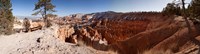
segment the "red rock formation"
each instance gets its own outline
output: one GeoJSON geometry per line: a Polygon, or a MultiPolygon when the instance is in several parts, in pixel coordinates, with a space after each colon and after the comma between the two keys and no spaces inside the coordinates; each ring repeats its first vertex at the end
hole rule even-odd
{"type": "MultiPolygon", "coordinates": [[[[89,20],[91,21],[95,21],[88,25],[76,26],[79,28],[75,28],[75,33],[72,35],[77,35],[77,39],[83,41],[87,44],[85,45],[89,45],[96,49],[103,50],[113,49],[117,51],[121,54],[136,54],[141,53],[147,50],[157,50],[155,51],[161,50],[165,51],[169,49],[174,53],[175,53],[183,50],[180,48],[185,48],[186,45],[189,40],[189,39],[185,37],[189,36],[187,34],[186,24],[182,20],[180,17],[176,18],[173,16],[165,16],[160,13],[156,12],[139,12],[135,13],[106,13],[103,15],[101,15],[100,18],[94,18],[89,20]],[[103,42],[108,43],[106,44],[102,44],[103,42]]],[[[195,26],[193,25],[193,34],[195,38],[200,32],[198,31],[199,29],[194,28],[195,26]]],[[[99,16],[96,15],[95,17],[99,17],[99,16]]],[[[193,23],[191,22],[190,22],[191,24],[193,23]]]]}
{"type": "Polygon", "coordinates": [[[174,34],[176,31],[177,33],[177,31],[179,27],[175,25],[170,25],[168,26],[163,28],[159,28],[148,31],[142,32],[126,40],[118,42],[118,43],[112,45],[112,47],[117,48],[115,49],[119,49],[120,53],[125,54],[136,54],[140,52],[144,51],[153,47],[160,42],[174,34]]]}
{"type": "MultiPolygon", "coordinates": [[[[185,44],[186,44],[187,41],[191,41],[184,37],[188,36],[187,35],[187,30],[186,32],[184,28],[186,25],[183,21],[179,20],[178,21],[175,17],[163,16],[162,14],[156,13],[129,13],[127,14],[123,14],[115,19],[109,19],[106,26],[102,25],[103,24],[94,27],[94,29],[97,29],[98,31],[102,36],[102,38],[105,38],[108,42],[109,46],[108,48],[110,47],[117,50],[118,51],[122,54],[135,54],[143,52],[150,49],[163,50],[165,51],[169,49],[173,52],[175,53],[181,50],[179,48],[185,44]],[[173,43],[176,44],[177,47],[171,46],[173,43]],[[129,17],[128,20],[123,18],[128,16],[129,17]],[[135,17],[136,17],[136,19],[134,19],[135,17]],[[137,19],[137,18],[141,18],[139,19],[137,19]],[[183,34],[180,34],[181,33],[183,34]]],[[[193,35],[195,36],[200,33],[196,31],[192,32],[194,33],[193,35]]],[[[99,21],[99,19],[95,19],[98,21],[99,21]]],[[[100,24],[99,23],[95,23],[98,24],[100,24]]],[[[103,22],[99,22],[101,23],[103,22]]]]}
{"type": "Polygon", "coordinates": [[[58,33],[58,37],[61,41],[66,42],[66,41],[69,42],[72,41],[76,43],[76,40],[74,40],[74,38],[77,38],[72,36],[72,35],[74,33],[74,28],[70,28],[70,26],[63,26],[59,28],[57,32],[58,33]],[[70,39],[70,40],[69,39],[70,39]],[[68,41],[69,40],[69,41],[68,41]]]}

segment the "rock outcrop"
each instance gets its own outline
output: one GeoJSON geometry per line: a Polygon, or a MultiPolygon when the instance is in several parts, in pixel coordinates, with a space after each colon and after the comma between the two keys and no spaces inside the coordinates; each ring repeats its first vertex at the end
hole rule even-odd
{"type": "Polygon", "coordinates": [[[75,40],[76,37],[71,34],[74,34],[75,30],[74,32],[74,28],[69,25],[65,25],[67,26],[60,26],[60,27],[57,32],[58,33],[58,37],[61,41],[65,42],[69,42],[72,41],[68,39],[71,39],[76,42],[73,43],[77,43],[75,40]]]}

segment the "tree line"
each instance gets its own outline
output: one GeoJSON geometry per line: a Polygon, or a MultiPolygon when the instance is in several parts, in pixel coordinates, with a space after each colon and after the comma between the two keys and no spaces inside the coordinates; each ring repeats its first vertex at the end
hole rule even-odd
{"type": "MultiPolygon", "coordinates": [[[[191,0],[191,2],[187,3],[184,4],[188,4],[187,8],[185,8],[185,10],[187,17],[194,19],[200,19],[200,0],[191,0]]],[[[168,3],[166,7],[163,9],[162,13],[164,13],[166,15],[174,15],[183,16],[184,12],[182,6],[183,5],[179,3],[174,1],[175,2],[169,3],[168,3]]]]}

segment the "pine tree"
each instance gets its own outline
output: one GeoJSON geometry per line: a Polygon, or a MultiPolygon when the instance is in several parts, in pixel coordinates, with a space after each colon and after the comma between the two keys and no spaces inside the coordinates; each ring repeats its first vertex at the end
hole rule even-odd
{"type": "Polygon", "coordinates": [[[0,34],[4,34],[8,35],[12,33],[13,31],[13,26],[14,18],[11,11],[12,11],[11,6],[12,8],[12,5],[10,1],[11,0],[0,0],[0,34]]]}
{"type": "Polygon", "coordinates": [[[192,0],[190,5],[188,6],[188,10],[191,18],[193,18],[200,19],[200,0],[192,0]]]}
{"type": "Polygon", "coordinates": [[[173,3],[168,3],[166,7],[163,9],[162,13],[166,14],[167,15],[181,15],[181,9],[177,4],[173,3]]]}
{"type": "Polygon", "coordinates": [[[45,27],[47,27],[51,26],[51,24],[47,18],[47,14],[49,14],[56,11],[54,10],[55,6],[51,3],[51,0],[38,0],[38,1],[35,5],[35,6],[34,10],[38,10],[36,12],[31,15],[36,15],[41,14],[45,24],[45,27]]]}

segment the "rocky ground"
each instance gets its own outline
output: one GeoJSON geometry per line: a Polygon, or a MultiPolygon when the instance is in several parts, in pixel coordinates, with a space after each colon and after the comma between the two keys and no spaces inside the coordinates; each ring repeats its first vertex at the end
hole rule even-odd
{"type": "Polygon", "coordinates": [[[83,44],[80,45],[69,43],[64,42],[57,38],[56,39],[57,34],[55,33],[58,33],[54,31],[58,30],[56,28],[56,26],[52,26],[52,27],[47,29],[41,30],[36,31],[27,33],[19,33],[7,36],[1,35],[0,38],[0,54],[108,54],[107,52],[96,50],[83,44]]]}

